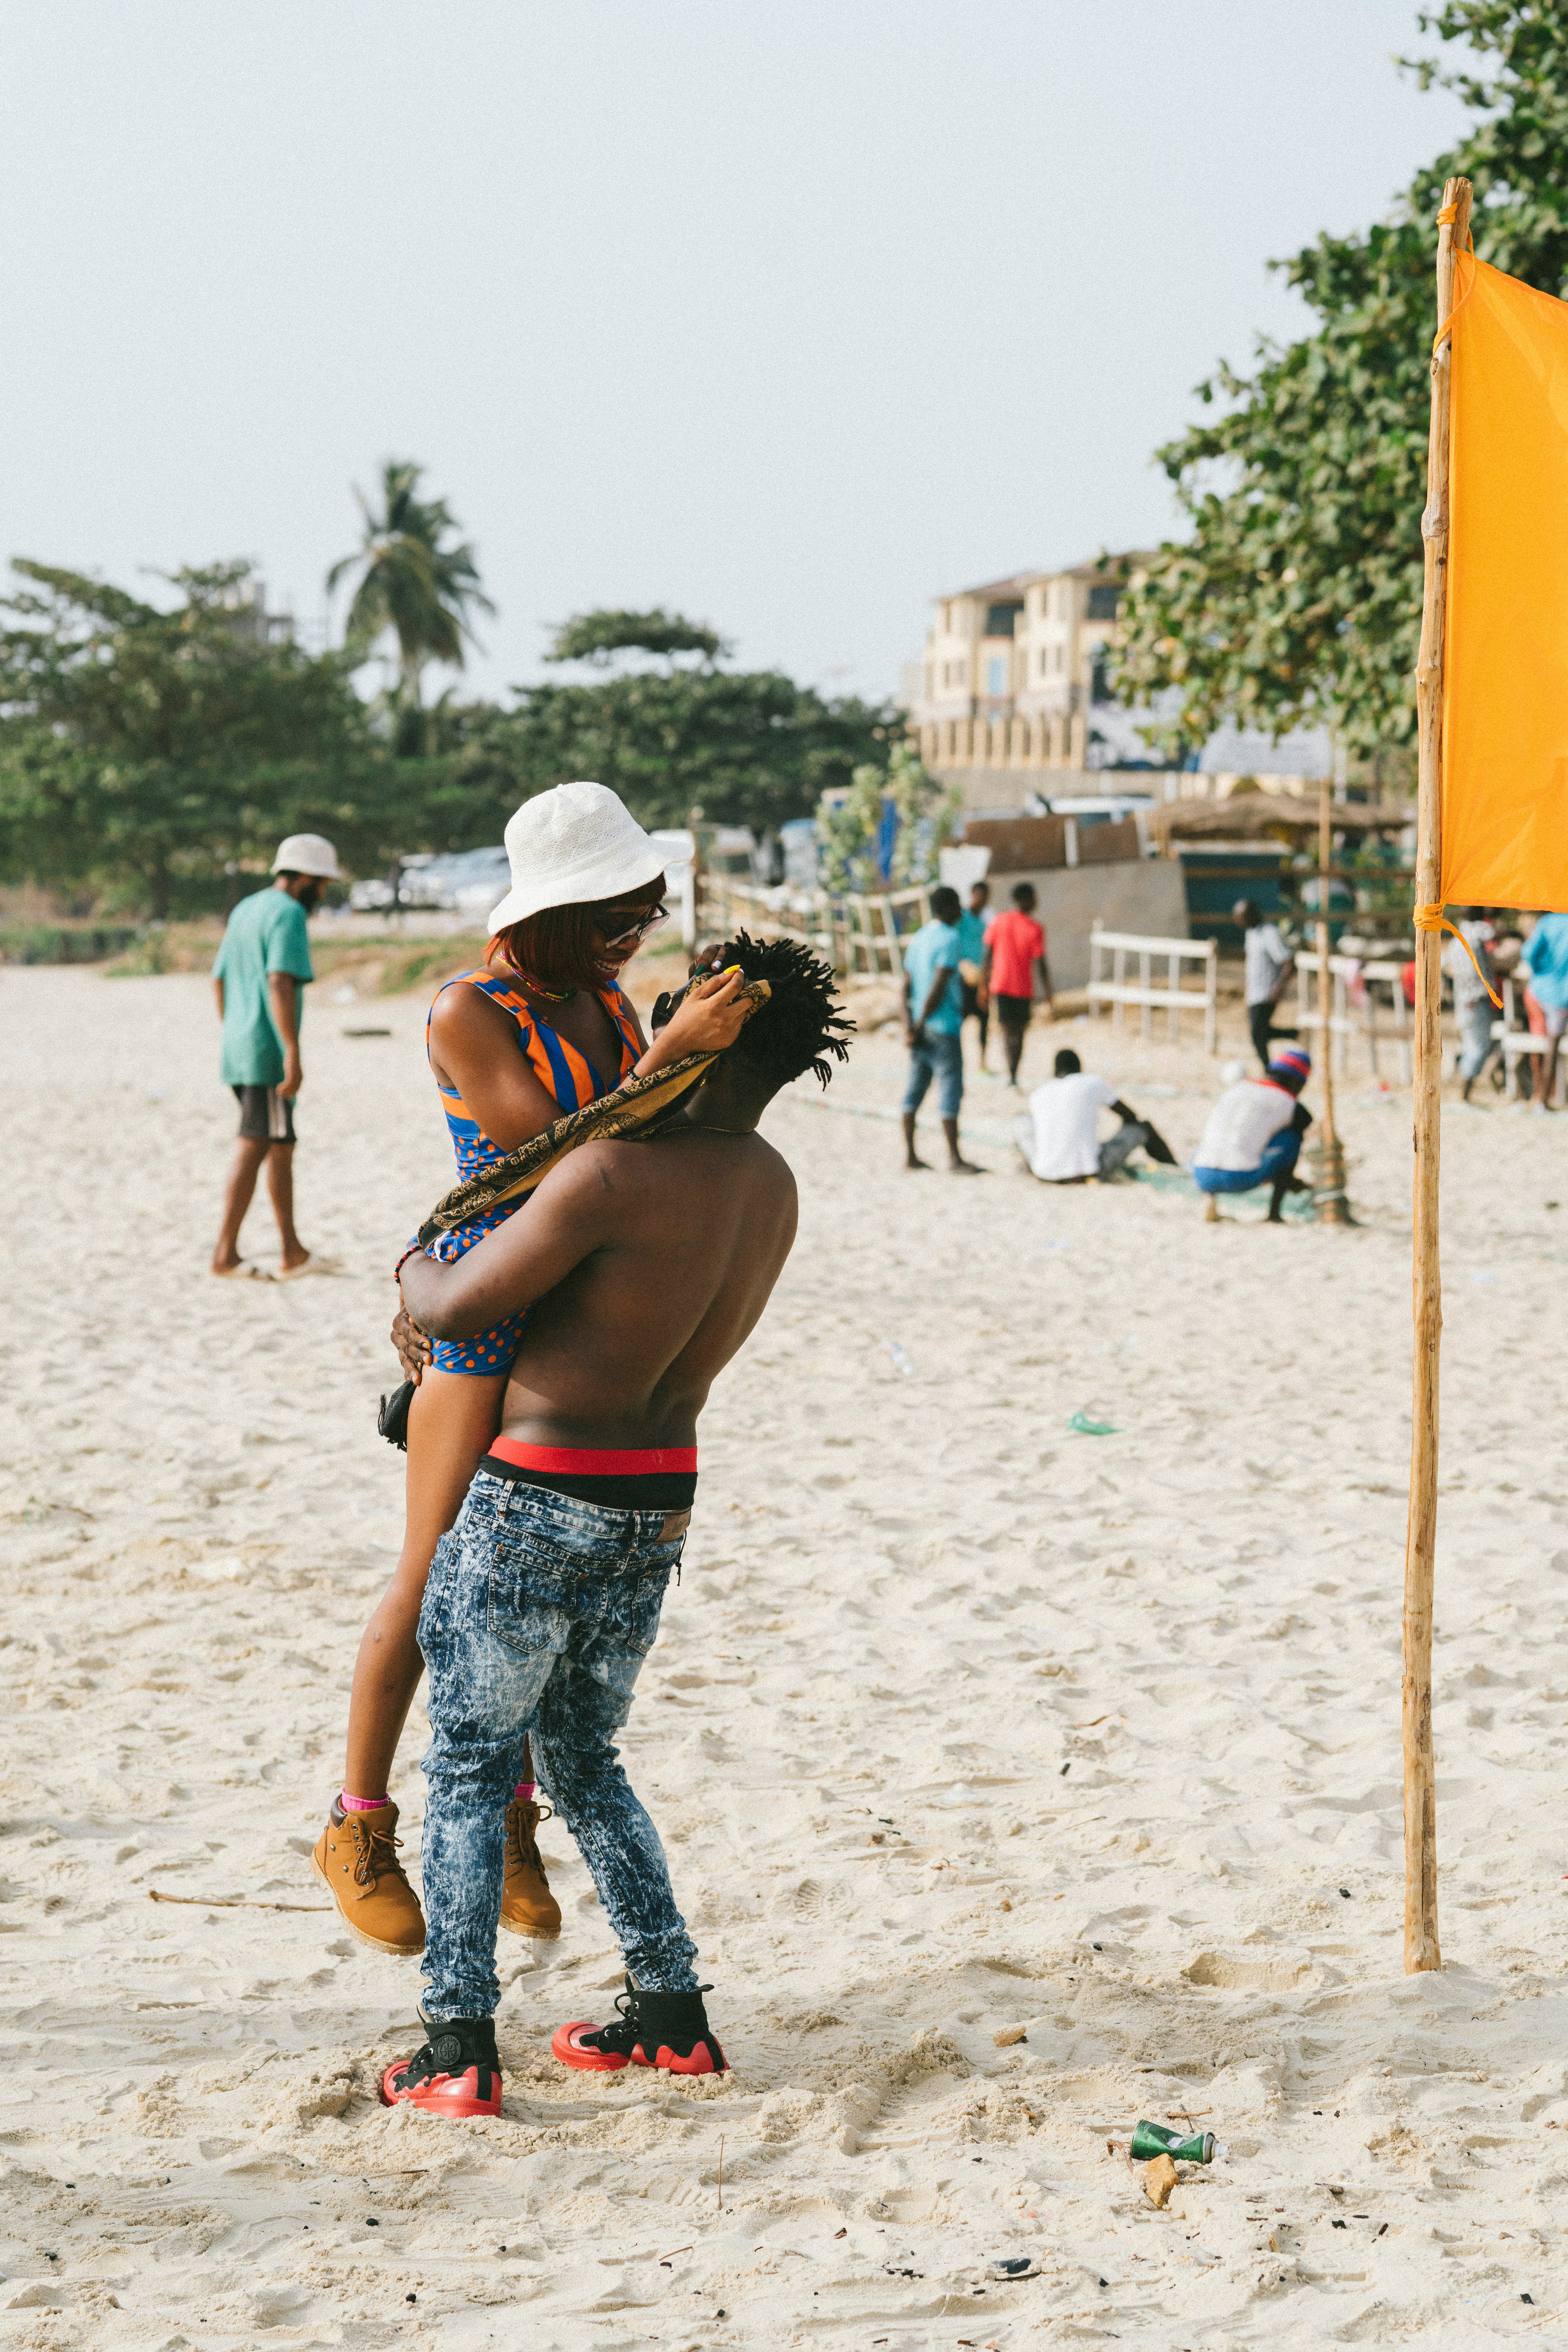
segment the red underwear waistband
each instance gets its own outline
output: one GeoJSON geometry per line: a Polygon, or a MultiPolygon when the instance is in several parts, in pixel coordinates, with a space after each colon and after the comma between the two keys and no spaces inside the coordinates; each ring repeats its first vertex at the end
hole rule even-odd
{"type": "Polygon", "coordinates": [[[605,1449],[568,1448],[534,1444],[498,1435],[489,1450],[491,1455],[521,1468],[581,1477],[641,1475],[664,1473],[696,1473],[697,1448],[605,1449]]]}

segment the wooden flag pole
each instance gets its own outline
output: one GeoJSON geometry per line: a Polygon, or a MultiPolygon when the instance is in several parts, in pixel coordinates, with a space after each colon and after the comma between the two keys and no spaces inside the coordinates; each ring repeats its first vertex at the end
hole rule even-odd
{"type": "MultiPolygon", "coordinates": [[[[1403,1724],[1405,1882],[1405,1964],[1407,1974],[1441,1967],[1436,1898],[1436,1808],[1431,1687],[1441,1312],[1438,1231],[1441,936],[1436,930],[1417,929],[1414,1074],[1413,1433],[1403,1626],[1403,1724]]],[[[1440,898],[1440,776],[1449,509],[1450,338],[1446,335],[1432,357],[1427,499],[1422,520],[1425,551],[1423,619],[1416,677],[1419,757],[1415,905],[1435,907],[1440,898]]],[[[1454,178],[1446,184],[1436,259],[1438,331],[1454,310],[1455,252],[1467,243],[1472,193],[1470,182],[1454,178]]]]}

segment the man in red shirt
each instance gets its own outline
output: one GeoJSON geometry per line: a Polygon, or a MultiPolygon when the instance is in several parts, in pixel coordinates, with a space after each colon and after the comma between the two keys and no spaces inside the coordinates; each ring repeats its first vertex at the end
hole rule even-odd
{"type": "Polygon", "coordinates": [[[1014,908],[996,916],[986,937],[984,969],[991,1003],[1004,1033],[1010,1086],[1016,1088],[1025,1034],[1030,1018],[1035,989],[1037,982],[1049,1016],[1054,1010],[1047,963],[1046,933],[1033,914],[1037,897],[1031,883],[1020,882],[1012,890],[1014,908]]]}

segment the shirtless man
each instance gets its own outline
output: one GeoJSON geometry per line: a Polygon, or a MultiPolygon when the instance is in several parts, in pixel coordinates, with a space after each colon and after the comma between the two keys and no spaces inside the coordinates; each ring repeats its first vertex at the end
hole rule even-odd
{"type": "Polygon", "coordinates": [[[757,1323],[795,1236],[796,1189],[788,1165],[754,1130],[772,1096],[809,1068],[826,1084],[848,1024],[833,1002],[831,971],[797,942],[742,940],[720,949],[714,961],[770,982],[771,993],[658,1138],[584,1143],[540,1183],[528,1206],[453,1263],[412,1256],[400,1274],[406,1312],[426,1334],[457,1339],[531,1306],[504,1399],[501,1428],[432,1565],[418,1633],[428,1672],[431,1730],[422,1864],[427,1929],[420,2017],[431,2032],[422,2050],[385,2072],[382,2098],[457,2116],[500,2113],[502,2088],[492,2022],[500,1991],[493,1958],[503,1881],[503,1814],[529,1733],[540,1780],[583,1853],[626,1958],[626,1992],[611,2024],[566,2023],[554,2034],[552,2054],[570,2066],[608,2072],[635,2062],[693,2074],[725,2071],[656,1830],[627,1783],[614,1745],[684,1543],[696,1485],[696,1423],[712,1381],[757,1323]]]}

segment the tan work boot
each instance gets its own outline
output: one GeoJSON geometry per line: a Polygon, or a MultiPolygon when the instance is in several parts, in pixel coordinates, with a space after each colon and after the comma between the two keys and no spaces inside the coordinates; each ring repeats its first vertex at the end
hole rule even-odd
{"type": "Polygon", "coordinates": [[[356,1937],[379,1950],[410,1958],[423,1952],[426,1926],[421,1907],[398,1857],[395,1832],[399,1811],[395,1803],[345,1812],[334,1798],[327,1826],[311,1856],[315,1874],[330,1892],[345,1925],[356,1937]]]}
{"type": "Polygon", "coordinates": [[[550,1818],[550,1809],[513,1798],[507,1807],[505,1831],[505,1870],[500,1927],[516,1935],[543,1940],[558,1939],[563,1921],[559,1905],[551,1892],[536,1841],[537,1827],[542,1818],[550,1818]]]}

